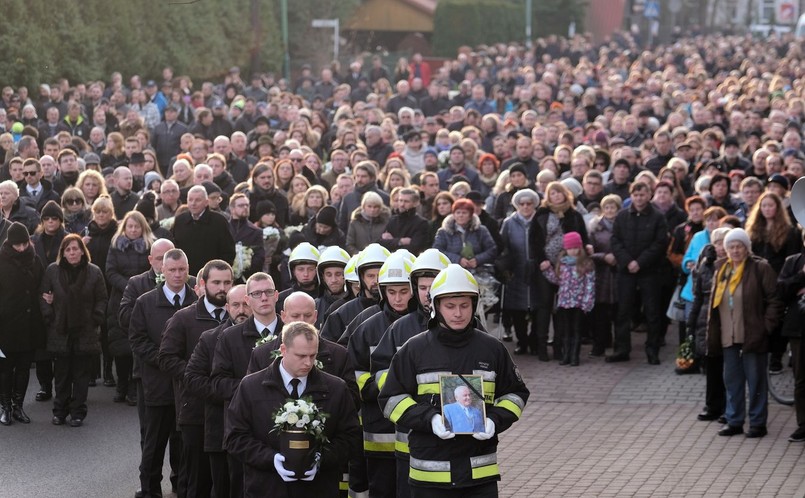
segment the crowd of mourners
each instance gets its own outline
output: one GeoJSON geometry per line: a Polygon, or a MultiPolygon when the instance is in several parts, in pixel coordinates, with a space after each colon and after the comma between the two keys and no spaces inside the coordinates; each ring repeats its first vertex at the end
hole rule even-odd
{"type": "MultiPolygon", "coordinates": [[[[215,319],[203,331],[226,321],[211,310],[231,304],[212,291],[218,259],[228,265],[235,286],[258,274],[268,276],[279,294],[276,314],[289,294],[300,290],[316,300],[316,326],[336,342],[349,324],[338,311],[352,297],[380,299],[363,279],[379,249],[418,256],[431,247],[473,275],[493,275],[500,283],[498,305],[486,311],[513,353],[578,367],[582,345],[589,345],[589,361],[621,362],[633,360],[632,337],[642,337],[646,362],[656,366],[669,329],[686,348],[676,374],[706,373],[706,406],[699,419],[721,421],[720,436],[742,434],[748,417],[747,438],[767,434],[767,368],[775,373],[791,367],[782,354],[790,341],[797,378],[797,424],[790,441],[805,442],[805,374],[800,366],[803,325],[798,301],[805,292],[805,251],[789,193],[805,171],[805,55],[801,41],[786,35],[767,39],[709,34],[641,50],[626,32],[598,45],[585,36],[539,38],[531,50],[517,44],[483,45],[444,62],[426,62],[419,53],[388,68],[379,56],[357,58],[346,67],[303,68],[292,80],[262,72],[244,80],[235,66],[220,81],[198,84],[166,67],[158,81],[113,73],[108,81],[42,83],[35,89],[3,87],[0,106],[0,424],[30,421],[23,408],[30,364],[36,362],[37,401],[53,400],[53,423],[80,426],[87,414],[87,389],[98,381],[115,388],[114,401],[140,407],[143,430],[142,489],[159,496],[150,467],[161,459],[148,442],[173,438],[181,392],[148,392],[153,377],[182,375],[193,346],[181,362],[165,361],[160,345],[159,301],[153,314],[139,309],[145,291],[179,277],[162,269],[186,258],[186,272],[198,278],[201,300],[215,319]],[[328,288],[324,273],[333,260],[346,272],[347,282],[328,288]],[[367,250],[365,266],[349,286],[349,274],[367,250]],[[328,247],[344,254],[317,266],[328,247]],[[157,411],[177,398],[177,412],[157,411]]],[[[195,300],[181,291],[170,294],[180,309],[195,300]]],[[[193,446],[180,456],[192,460],[193,446]]]]}

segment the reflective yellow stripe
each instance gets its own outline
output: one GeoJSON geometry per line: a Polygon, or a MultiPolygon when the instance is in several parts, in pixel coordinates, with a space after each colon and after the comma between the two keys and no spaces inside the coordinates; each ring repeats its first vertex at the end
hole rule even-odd
{"type": "Polygon", "coordinates": [[[368,441],[364,440],[363,444],[364,450],[373,452],[392,453],[395,451],[395,442],[384,442],[368,441]]]}
{"type": "Polygon", "coordinates": [[[371,375],[369,372],[361,371],[356,371],[356,378],[358,386],[361,391],[363,390],[366,383],[371,377],[371,375]]]}
{"type": "Polygon", "coordinates": [[[409,468],[409,476],[411,480],[427,483],[451,483],[451,472],[438,472],[425,471],[413,468],[409,468]]]}
{"type": "Polygon", "coordinates": [[[507,399],[500,399],[495,405],[495,406],[506,409],[514,414],[519,419],[522,413],[522,409],[515,403],[507,399]]]}
{"type": "Polygon", "coordinates": [[[493,404],[495,397],[495,389],[496,385],[494,381],[483,381],[483,390],[484,400],[486,403],[493,404]]]}
{"type": "Polygon", "coordinates": [[[348,491],[348,482],[343,481],[339,481],[339,491],[348,491]]]}
{"type": "Polygon", "coordinates": [[[398,452],[408,454],[410,453],[408,443],[400,441],[395,441],[394,448],[395,451],[398,452]]]}
{"type": "Polygon", "coordinates": [[[480,479],[495,476],[499,474],[499,468],[496,463],[490,465],[474,468],[472,468],[472,479],[480,479]]]}
{"type": "Polygon", "coordinates": [[[379,389],[383,389],[382,388],[385,383],[388,373],[388,369],[385,369],[380,371],[376,373],[376,381],[378,388],[379,389]]]}
{"type": "Polygon", "coordinates": [[[440,394],[440,386],[438,382],[436,383],[425,383],[417,385],[417,395],[432,394],[440,394]]]}
{"type": "Polygon", "coordinates": [[[398,402],[391,412],[388,418],[392,423],[397,423],[405,411],[411,407],[416,405],[416,403],[411,397],[406,395],[405,398],[398,402]]]}

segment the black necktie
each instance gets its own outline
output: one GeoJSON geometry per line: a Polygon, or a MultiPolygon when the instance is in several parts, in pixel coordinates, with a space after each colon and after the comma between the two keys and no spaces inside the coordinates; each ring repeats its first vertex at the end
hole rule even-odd
{"type": "Polygon", "coordinates": [[[270,331],[267,327],[262,330],[261,335],[264,338],[268,337],[270,333],[270,331]]]}
{"type": "Polygon", "coordinates": [[[180,309],[181,307],[181,299],[179,295],[177,294],[175,294],[173,299],[174,305],[176,309],[180,309]]]}
{"type": "Polygon", "coordinates": [[[301,381],[298,378],[294,378],[290,380],[290,383],[292,387],[290,394],[293,399],[298,399],[299,397],[298,387],[301,381]]]}
{"type": "Polygon", "coordinates": [[[37,196],[37,192],[39,191],[35,190],[32,190],[31,195],[32,197],[36,197],[37,196]]]}
{"type": "Polygon", "coordinates": [[[220,323],[221,321],[222,316],[223,312],[223,309],[219,308],[215,308],[214,311],[215,320],[220,323]]]}

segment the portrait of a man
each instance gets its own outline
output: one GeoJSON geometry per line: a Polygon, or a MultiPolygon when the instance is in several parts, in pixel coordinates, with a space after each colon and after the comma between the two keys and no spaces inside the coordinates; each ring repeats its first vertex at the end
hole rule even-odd
{"type": "Polygon", "coordinates": [[[472,433],[484,431],[484,416],[480,408],[474,405],[473,393],[467,385],[459,385],[454,390],[455,402],[444,405],[443,409],[444,413],[445,425],[448,430],[455,433],[472,433]]]}

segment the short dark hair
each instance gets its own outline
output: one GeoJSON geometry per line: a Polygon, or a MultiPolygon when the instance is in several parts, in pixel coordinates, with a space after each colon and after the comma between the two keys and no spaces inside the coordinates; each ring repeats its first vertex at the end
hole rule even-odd
{"type": "Polygon", "coordinates": [[[219,259],[215,259],[207,262],[202,269],[200,274],[200,278],[206,282],[209,277],[210,272],[214,269],[220,271],[229,271],[230,275],[234,277],[233,271],[230,265],[224,261],[219,259]]]}

